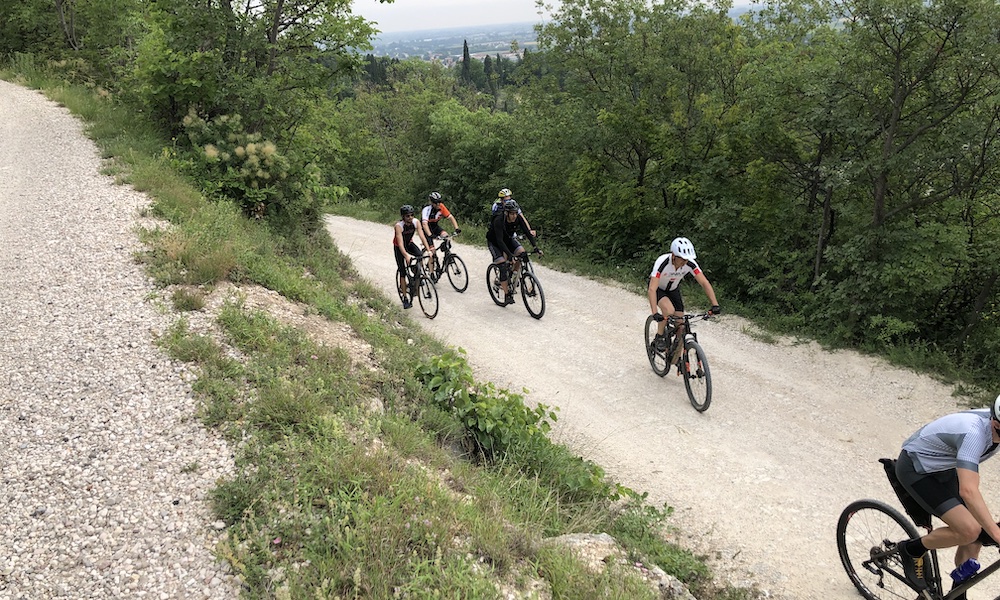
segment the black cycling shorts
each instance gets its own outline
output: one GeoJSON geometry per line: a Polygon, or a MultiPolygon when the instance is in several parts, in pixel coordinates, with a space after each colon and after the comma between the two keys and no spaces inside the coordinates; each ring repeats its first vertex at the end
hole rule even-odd
{"type": "MultiPolygon", "coordinates": [[[[394,245],[394,252],[399,273],[404,272],[407,266],[402,252],[399,247],[394,245]]],[[[411,257],[417,257],[422,255],[423,253],[415,243],[411,241],[406,247],[407,251],[411,257]]]]}
{"type": "Polygon", "coordinates": [[[917,473],[909,456],[906,452],[902,450],[896,464],[896,473],[903,486],[912,497],[926,510],[935,516],[940,517],[949,510],[959,505],[966,505],[959,494],[959,483],[957,471],[955,468],[944,471],[926,474],[917,473]]]}
{"type": "MultiPolygon", "coordinates": [[[[491,241],[487,240],[489,249],[493,258],[493,262],[496,263],[501,257],[506,258],[506,254],[505,250],[491,241]]],[[[517,240],[513,238],[508,238],[506,241],[508,246],[514,249],[515,255],[520,254],[523,248],[517,240]]]]}
{"type": "Polygon", "coordinates": [[[684,312],[684,304],[681,295],[679,287],[673,290],[665,290],[661,288],[657,288],[657,293],[656,300],[658,306],[660,300],[665,297],[669,299],[674,308],[675,312],[684,312]]]}

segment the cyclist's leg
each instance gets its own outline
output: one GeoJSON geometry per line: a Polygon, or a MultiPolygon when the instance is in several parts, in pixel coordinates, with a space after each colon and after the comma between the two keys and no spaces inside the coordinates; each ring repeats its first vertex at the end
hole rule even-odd
{"type": "Polygon", "coordinates": [[[488,247],[493,258],[493,263],[497,265],[500,275],[500,284],[505,298],[509,293],[509,263],[503,250],[488,240],[488,247]]]}
{"type": "Polygon", "coordinates": [[[936,528],[922,537],[899,542],[906,554],[919,561],[926,550],[957,547],[955,556],[956,566],[971,558],[977,558],[982,547],[979,539],[982,529],[961,498],[957,472],[954,468],[940,473],[924,474],[917,473],[908,454],[902,450],[896,464],[896,473],[900,482],[913,499],[929,512],[944,521],[947,526],[936,528]]]}
{"type": "Polygon", "coordinates": [[[657,305],[661,313],[664,317],[664,320],[659,322],[657,330],[659,335],[663,335],[667,322],[667,318],[676,314],[676,310],[672,299],[680,296],[679,293],[669,291],[657,288],[656,292],[657,296],[657,305]]]}
{"type": "MultiPolygon", "coordinates": [[[[398,289],[403,291],[405,296],[407,290],[406,273],[407,266],[402,252],[399,247],[394,245],[394,251],[397,267],[397,285],[398,289]]],[[[407,302],[405,298],[402,301],[405,309],[407,302]]]]}
{"type": "Polygon", "coordinates": [[[431,235],[428,241],[434,245],[434,250],[429,253],[430,254],[428,267],[431,272],[436,271],[440,263],[440,260],[437,255],[437,252],[440,247],[440,240],[447,236],[437,223],[429,223],[431,235]]]}

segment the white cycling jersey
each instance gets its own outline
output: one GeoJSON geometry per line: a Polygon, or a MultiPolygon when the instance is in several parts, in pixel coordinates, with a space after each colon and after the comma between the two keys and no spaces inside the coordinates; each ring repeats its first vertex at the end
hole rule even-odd
{"type": "Polygon", "coordinates": [[[687,260],[685,264],[678,269],[675,269],[672,262],[672,254],[668,253],[660,256],[654,264],[653,270],[650,274],[651,278],[658,278],[658,288],[669,291],[677,289],[682,279],[689,273],[697,275],[702,272],[700,268],[694,260],[687,260]]]}

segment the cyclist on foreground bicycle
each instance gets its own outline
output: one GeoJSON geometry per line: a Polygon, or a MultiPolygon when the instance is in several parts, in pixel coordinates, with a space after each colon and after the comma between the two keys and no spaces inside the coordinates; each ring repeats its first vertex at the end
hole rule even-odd
{"type": "MultiPolygon", "coordinates": [[[[434,248],[428,241],[423,232],[422,228],[416,226],[414,219],[415,212],[413,207],[407,204],[400,208],[401,220],[394,225],[394,252],[398,269],[399,289],[404,290],[406,283],[405,273],[411,259],[416,256],[420,256],[424,253],[413,241],[414,233],[418,234],[423,246],[433,252],[434,248]]],[[[403,308],[408,309],[412,307],[412,299],[403,299],[403,308]]],[[[414,291],[410,289],[410,297],[412,298],[414,291]]]]}
{"type": "MultiPolygon", "coordinates": [[[[503,210],[505,201],[512,199],[512,193],[510,189],[506,188],[502,188],[498,193],[498,197],[494,202],[491,208],[491,219],[503,210]]],[[[524,216],[522,211],[519,207],[518,214],[522,216],[527,230],[533,236],[537,235],[536,234],[535,230],[531,228],[530,224],[524,216]]]]}
{"type": "MultiPolygon", "coordinates": [[[[919,589],[926,589],[927,585],[924,579],[924,556],[927,551],[957,546],[955,564],[959,566],[972,557],[977,559],[983,545],[1000,541],[1000,527],[994,520],[981,493],[979,467],[981,462],[995,455],[1000,447],[1000,395],[989,408],[964,411],[944,416],[922,427],[905,441],[896,464],[896,473],[905,490],[925,509],[945,522],[945,527],[936,528],[922,537],[897,542],[906,578],[919,589]]],[[[964,600],[963,594],[955,600],[964,600]]]]}
{"type": "Polygon", "coordinates": [[[505,200],[503,210],[494,214],[487,235],[488,246],[493,257],[493,263],[499,267],[501,285],[505,298],[504,306],[515,303],[509,287],[509,281],[511,264],[509,259],[516,259],[524,254],[525,250],[515,237],[515,233],[519,228],[526,235],[538,254],[542,255],[533,232],[529,227],[516,201],[511,198],[505,200]]]}
{"type": "MultiPolygon", "coordinates": [[[[679,287],[681,281],[688,273],[692,274],[703,289],[712,305],[709,314],[716,315],[722,313],[711,284],[695,261],[696,255],[693,245],[687,238],[679,237],[671,242],[671,252],[658,257],[654,264],[650,277],[648,288],[648,297],[652,314],[658,322],[657,331],[654,341],[657,351],[662,352],[666,350],[668,342],[664,334],[666,317],[684,317],[684,306],[679,287]]],[[[668,366],[676,362],[683,352],[683,344],[678,344],[675,355],[669,358],[668,366]]],[[[677,324],[676,339],[683,339],[683,322],[677,324]]]]}

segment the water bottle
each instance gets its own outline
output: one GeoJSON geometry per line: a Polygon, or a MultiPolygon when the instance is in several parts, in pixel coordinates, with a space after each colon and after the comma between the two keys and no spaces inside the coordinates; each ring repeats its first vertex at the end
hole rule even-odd
{"type": "Polygon", "coordinates": [[[980,563],[974,558],[970,558],[963,563],[957,568],[952,571],[950,575],[956,585],[975,575],[980,570],[980,563]]]}

